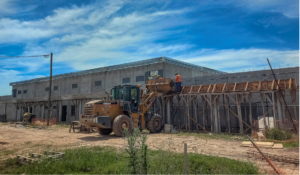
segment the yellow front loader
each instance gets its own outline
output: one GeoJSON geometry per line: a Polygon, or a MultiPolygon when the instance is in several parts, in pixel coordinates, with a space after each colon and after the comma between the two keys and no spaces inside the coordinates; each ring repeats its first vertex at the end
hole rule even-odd
{"type": "Polygon", "coordinates": [[[125,127],[131,130],[134,128],[144,129],[148,129],[152,133],[160,132],[162,125],[162,117],[158,114],[154,114],[150,116],[148,112],[155,98],[161,94],[172,93],[175,89],[175,83],[169,78],[164,79],[148,80],[146,83],[146,88],[143,90],[140,89],[141,85],[132,86],[134,85],[115,86],[111,91],[111,99],[105,100],[97,100],[91,101],[85,104],[84,114],[80,115],[79,119],[80,123],[90,127],[97,127],[98,134],[106,135],[111,134],[109,133],[114,132],[116,136],[123,136],[125,127]]]}

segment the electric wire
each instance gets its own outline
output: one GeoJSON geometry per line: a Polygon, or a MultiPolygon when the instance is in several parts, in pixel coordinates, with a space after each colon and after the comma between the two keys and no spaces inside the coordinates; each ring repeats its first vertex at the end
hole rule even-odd
{"type": "Polygon", "coordinates": [[[0,57],[13,57],[17,58],[24,57],[45,57],[45,58],[49,57],[50,54],[46,54],[48,55],[39,55],[25,56],[1,56],[0,54],[0,57]]]}

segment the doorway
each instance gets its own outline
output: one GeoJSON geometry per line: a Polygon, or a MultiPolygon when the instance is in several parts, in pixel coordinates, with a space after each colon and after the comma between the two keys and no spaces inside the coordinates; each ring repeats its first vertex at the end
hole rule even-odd
{"type": "Polygon", "coordinates": [[[61,122],[66,121],[67,113],[67,106],[62,106],[62,116],[61,121],[63,121],[61,122]]]}

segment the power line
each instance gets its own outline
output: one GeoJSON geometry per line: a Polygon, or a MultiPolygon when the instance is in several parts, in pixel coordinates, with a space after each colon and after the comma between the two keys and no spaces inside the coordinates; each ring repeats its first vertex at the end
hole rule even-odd
{"type": "Polygon", "coordinates": [[[50,54],[46,54],[48,55],[40,55],[26,56],[0,56],[1,57],[13,57],[17,58],[24,57],[43,57],[48,58],[50,54]]]}

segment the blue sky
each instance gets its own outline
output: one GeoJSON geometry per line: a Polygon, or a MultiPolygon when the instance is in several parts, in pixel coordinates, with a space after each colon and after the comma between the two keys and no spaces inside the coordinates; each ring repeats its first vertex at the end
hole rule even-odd
{"type": "MultiPolygon", "coordinates": [[[[299,66],[299,0],[218,0],[192,1],[188,0],[180,1],[156,0],[150,1],[130,0],[64,0],[60,1],[36,0],[0,0],[0,55],[39,55],[54,52],[53,74],[59,74],[146,59],[163,56],[223,71],[232,72],[267,69],[268,65],[266,59],[268,57],[274,67],[292,67],[299,66]]],[[[8,82],[30,79],[49,75],[49,59],[43,58],[1,58],[0,67],[0,83],[1,95],[11,94],[11,88],[8,82]]]]}

